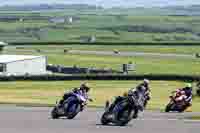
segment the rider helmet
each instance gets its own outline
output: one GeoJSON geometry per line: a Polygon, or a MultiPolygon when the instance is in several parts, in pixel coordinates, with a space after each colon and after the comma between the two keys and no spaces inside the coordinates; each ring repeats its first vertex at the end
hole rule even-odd
{"type": "Polygon", "coordinates": [[[151,82],[147,79],[144,79],[143,82],[146,86],[147,85],[151,82]]]}
{"type": "Polygon", "coordinates": [[[81,84],[80,89],[85,90],[87,92],[91,91],[90,90],[90,88],[88,83],[85,82],[81,84]]]}
{"type": "Polygon", "coordinates": [[[192,84],[191,83],[187,83],[186,86],[186,88],[192,88],[192,84]]]}

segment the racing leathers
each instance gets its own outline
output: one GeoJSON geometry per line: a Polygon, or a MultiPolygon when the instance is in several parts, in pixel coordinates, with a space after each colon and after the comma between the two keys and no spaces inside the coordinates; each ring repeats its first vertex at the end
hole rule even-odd
{"type": "MultiPolygon", "coordinates": [[[[137,101],[136,105],[140,108],[138,109],[143,110],[146,105],[148,99],[149,100],[150,100],[150,96],[149,95],[150,91],[149,86],[142,83],[143,84],[139,84],[135,89],[130,89],[128,93],[128,95],[133,95],[135,96],[137,100],[136,103],[137,101]]],[[[125,96],[117,96],[112,104],[110,105],[109,110],[110,111],[112,111],[116,104],[120,102],[121,101],[127,97],[125,96]]],[[[107,102],[109,106],[109,102],[107,100],[107,102]]]]}
{"type": "Polygon", "coordinates": [[[192,88],[188,87],[184,87],[186,88],[179,89],[179,91],[184,91],[184,92],[186,96],[185,101],[187,105],[191,105],[192,103],[192,88]]]}

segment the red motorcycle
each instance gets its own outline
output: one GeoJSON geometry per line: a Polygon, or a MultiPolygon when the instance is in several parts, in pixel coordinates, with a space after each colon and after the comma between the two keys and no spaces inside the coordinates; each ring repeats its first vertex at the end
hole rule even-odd
{"type": "Polygon", "coordinates": [[[167,105],[165,109],[165,112],[175,111],[178,112],[182,112],[186,110],[188,106],[188,105],[185,100],[187,97],[185,94],[185,92],[181,90],[178,90],[171,93],[173,94],[169,96],[170,100],[170,101],[167,105]]]}

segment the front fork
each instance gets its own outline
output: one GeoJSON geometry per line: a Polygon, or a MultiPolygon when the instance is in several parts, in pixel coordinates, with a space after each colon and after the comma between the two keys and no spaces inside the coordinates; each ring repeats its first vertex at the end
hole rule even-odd
{"type": "Polygon", "coordinates": [[[106,112],[109,108],[110,104],[111,103],[107,100],[105,104],[105,107],[104,108],[106,112]]]}

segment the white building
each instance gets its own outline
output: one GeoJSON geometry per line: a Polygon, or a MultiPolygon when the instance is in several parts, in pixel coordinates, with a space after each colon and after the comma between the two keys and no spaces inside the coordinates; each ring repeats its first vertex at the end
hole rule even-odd
{"type": "Polygon", "coordinates": [[[0,41],[0,51],[2,51],[5,46],[8,45],[7,43],[3,42],[0,41]]]}
{"type": "Polygon", "coordinates": [[[56,24],[63,23],[67,23],[72,24],[73,22],[73,17],[53,17],[55,18],[51,18],[50,17],[49,22],[54,23],[58,23],[56,24]]]}
{"type": "Polygon", "coordinates": [[[63,17],[54,17],[56,18],[51,18],[49,21],[52,23],[65,23],[66,21],[67,20],[63,17]]]}
{"type": "Polygon", "coordinates": [[[69,24],[73,23],[73,18],[72,17],[68,17],[68,23],[71,23],[69,24]]]}
{"type": "Polygon", "coordinates": [[[0,75],[4,76],[8,76],[13,75],[13,76],[30,75],[40,75],[47,74],[46,68],[47,62],[46,57],[44,56],[39,56],[21,55],[0,55],[0,75]]]}
{"type": "Polygon", "coordinates": [[[0,41],[0,45],[3,46],[9,45],[7,43],[3,42],[0,41]]]}

